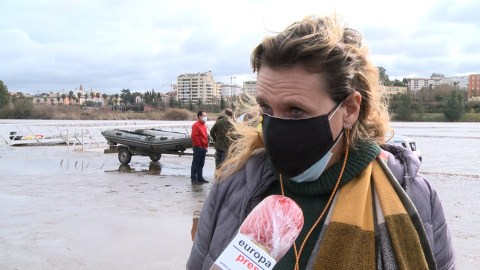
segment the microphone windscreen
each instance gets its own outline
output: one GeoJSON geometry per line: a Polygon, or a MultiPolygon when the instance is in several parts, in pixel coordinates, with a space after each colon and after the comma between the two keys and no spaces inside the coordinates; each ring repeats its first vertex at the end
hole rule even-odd
{"type": "Polygon", "coordinates": [[[250,269],[257,270],[261,269],[268,270],[273,269],[277,261],[281,259],[293,244],[302,229],[304,221],[303,214],[299,206],[291,199],[287,197],[279,195],[271,195],[266,198],[257,205],[247,217],[240,227],[239,232],[235,237],[219,256],[210,269],[213,270],[237,270],[250,269]]]}
{"type": "Polygon", "coordinates": [[[247,237],[249,240],[262,247],[277,261],[282,258],[292,245],[302,229],[304,221],[302,210],[292,199],[281,195],[271,195],[258,204],[247,217],[239,229],[239,233],[247,237]]]}

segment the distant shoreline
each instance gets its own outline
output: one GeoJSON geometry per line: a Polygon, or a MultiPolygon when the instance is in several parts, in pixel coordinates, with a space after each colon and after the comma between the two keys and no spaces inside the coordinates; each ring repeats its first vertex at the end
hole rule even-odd
{"type": "MultiPolygon", "coordinates": [[[[27,111],[4,111],[0,115],[0,119],[15,119],[44,120],[172,120],[179,121],[184,120],[189,121],[193,121],[197,120],[196,113],[186,109],[170,108],[164,108],[160,110],[148,112],[140,111],[110,111],[108,107],[96,108],[83,108],[79,106],[48,106],[38,105],[27,111]]],[[[411,121],[400,121],[391,116],[392,121],[401,122],[449,122],[442,113],[432,113],[416,114],[414,113],[411,121]]],[[[480,122],[480,113],[465,113],[458,122],[480,122]]],[[[216,119],[220,112],[210,111],[205,108],[210,119],[216,119]]]]}

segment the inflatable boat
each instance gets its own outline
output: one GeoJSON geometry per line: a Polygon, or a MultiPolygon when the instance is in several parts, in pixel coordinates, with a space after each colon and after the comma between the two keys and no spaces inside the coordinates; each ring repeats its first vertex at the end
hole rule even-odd
{"type": "Polygon", "coordinates": [[[152,161],[159,161],[162,153],[177,153],[182,154],[187,149],[193,146],[190,135],[178,132],[166,131],[159,129],[138,129],[133,132],[119,129],[104,130],[101,133],[107,140],[111,147],[119,144],[117,152],[119,160],[122,164],[128,164],[131,160],[131,156],[136,155],[149,156],[152,161]]]}

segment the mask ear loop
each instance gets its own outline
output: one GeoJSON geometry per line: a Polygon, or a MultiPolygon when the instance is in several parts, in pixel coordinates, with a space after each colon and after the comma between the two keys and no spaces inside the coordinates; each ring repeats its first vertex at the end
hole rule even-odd
{"type": "Polygon", "coordinates": [[[330,120],[335,114],[341,106],[342,105],[344,101],[341,102],[329,113],[330,117],[329,115],[328,120],[330,120]]]}

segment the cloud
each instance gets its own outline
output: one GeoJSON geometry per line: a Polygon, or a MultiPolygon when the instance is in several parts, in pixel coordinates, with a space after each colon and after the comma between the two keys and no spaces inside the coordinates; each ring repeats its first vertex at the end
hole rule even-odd
{"type": "Polygon", "coordinates": [[[416,4],[414,11],[411,7],[414,1],[400,5],[394,9],[380,1],[372,3],[381,10],[374,10],[357,1],[338,3],[337,7],[330,3],[312,3],[302,0],[292,6],[290,2],[280,1],[273,5],[267,1],[240,0],[234,3],[217,0],[200,1],[188,0],[180,1],[76,0],[64,1],[60,0],[42,1],[17,0],[4,3],[0,12],[3,19],[0,28],[0,70],[1,78],[11,91],[33,92],[39,89],[44,92],[76,89],[81,84],[87,89],[91,88],[108,93],[116,93],[125,88],[141,92],[149,90],[168,91],[179,74],[203,72],[211,70],[215,80],[230,83],[230,77],[237,77],[232,81],[240,84],[242,80],[255,78],[250,69],[249,58],[252,50],[269,30],[280,31],[294,21],[312,13],[332,14],[334,10],[344,15],[348,24],[362,31],[376,65],[385,67],[389,76],[406,76],[413,74],[428,76],[433,72],[443,73],[447,76],[460,73],[479,72],[480,53],[476,48],[479,43],[480,23],[475,11],[480,9],[478,1],[423,1],[416,4]]]}
{"type": "MultiPolygon", "coordinates": [[[[447,76],[480,72],[478,65],[480,61],[480,55],[474,44],[479,44],[480,30],[480,17],[472,10],[479,10],[480,5],[479,1],[441,1],[433,4],[425,11],[414,26],[407,29],[393,29],[389,31],[387,26],[369,26],[366,32],[368,36],[373,39],[372,53],[377,64],[386,68],[389,75],[394,76],[407,76],[411,75],[427,77],[434,72],[443,74],[447,76]],[[394,36],[398,33],[398,37],[394,36]]],[[[409,19],[409,15],[405,13],[405,20],[409,19]]]]}

